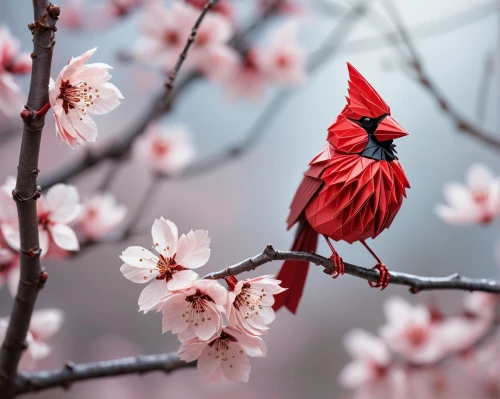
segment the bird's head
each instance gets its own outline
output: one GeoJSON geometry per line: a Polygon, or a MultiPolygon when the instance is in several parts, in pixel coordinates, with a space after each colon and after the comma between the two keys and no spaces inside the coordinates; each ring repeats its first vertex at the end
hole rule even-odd
{"type": "Polygon", "coordinates": [[[351,64],[347,63],[349,75],[349,84],[347,100],[347,104],[328,131],[327,140],[340,152],[351,154],[359,154],[370,159],[392,161],[395,157],[395,147],[393,140],[409,134],[401,127],[391,115],[390,108],[376,91],[368,82],[351,64]]]}

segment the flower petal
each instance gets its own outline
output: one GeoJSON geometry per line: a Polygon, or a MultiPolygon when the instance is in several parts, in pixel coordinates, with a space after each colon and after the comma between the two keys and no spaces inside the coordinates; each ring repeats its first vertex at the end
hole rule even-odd
{"type": "Polygon", "coordinates": [[[170,292],[167,287],[165,280],[155,280],[143,289],[138,300],[139,307],[139,311],[143,311],[146,313],[157,305],[170,292]]]}
{"type": "Polygon", "coordinates": [[[167,283],[168,289],[172,291],[185,289],[195,282],[199,277],[199,275],[193,271],[189,270],[183,270],[173,274],[172,279],[167,283]]]}
{"type": "Polygon", "coordinates": [[[154,244],[155,250],[162,255],[167,258],[171,258],[177,252],[178,234],[178,230],[176,225],[172,222],[161,217],[160,219],[156,219],[153,225],[152,230],[152,236],[154,244]]]}
{"type": "Polygon", "coordinates": [[[66,225],[62,224],[55,224],[48,227],[55,244],[59,247],[65,250],[70,251],[78,251],[80,247],[76,235],[72,229],[66,225]]]}
{"type": "Polygon", "coordinates": [[[182,235],[179,240],[176,258],[178,264],[191,269],[199,268],[207,263],[210,256],[210,251],[209,247],[211,239],[208,236],[208,231],[203,230],[191,231],[186,235],[182,235]]]}
{"type": "Polygon", "coordinates": [[[79,214],[81,210],[79,195],[76,187],[64,184],[56,184],[48,190],[45,200],[46,209],[50,212],[50,220],[57,223],[67,224],[75,220],[79,214]]]}

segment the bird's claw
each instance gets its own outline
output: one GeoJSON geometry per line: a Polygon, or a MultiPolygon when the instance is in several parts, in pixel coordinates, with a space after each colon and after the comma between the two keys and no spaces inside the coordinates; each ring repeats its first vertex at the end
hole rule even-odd
{"type": "Polygon", "coordinates": [[[380,275],[379,274],[379,279],[376,283],[369,281],[368,284],[372,287],[376,288],[381,287],[381,291],[385,289],[389,283],[391,275],[387,267],[383,263],[379,263],[372,268],[372,270],[378,270],[380,275]]]}
{"type": "Polygon", "coordinates": [[[332,253],[332,255],[328,258],[333,261],[334,266],[334,270],[330,274],[334,279],[338,278],[340,275],[344,275],[345,269],[345,267],[343,259],[335,252],[336,253],[332,253]]]}

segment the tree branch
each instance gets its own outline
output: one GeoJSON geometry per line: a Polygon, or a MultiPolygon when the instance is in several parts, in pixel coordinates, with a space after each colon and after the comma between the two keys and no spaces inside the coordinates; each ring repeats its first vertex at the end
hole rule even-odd
{"type": "MultiPolygon", "coordinates": [[[[455,274],[445,277],[426,277],[391,271],[390,285],[402,285],[410,287],[411,293],[417,293],[421,291],[434,290],[448,290],[453,289],[471,291],[481,291],[500,294],[500,283],[494,280],[482,279],[474,279],[465,277],[455,274]]],[[[323,267],[326,274],[333,274],[335,269],[333,262],[329,259],[315,253],[295,251],[277,251],[269,244],[262,253],[218,272],[207,274],[204,279],[216,280],[254,270],[258,267],[271,262],[279,260],[300,260],[310,262],[323,267]]],[[[345,263],[345,273],[368,281],[377,282],[379,278],[379,272],[376,270],[369,269],[348,263],[345,263]]]]}
{"type": "Polygon", "coordinates": [[[187,363],[179,359],[175,353],[168,354],[144,355],[113,360],[82,364],[74,364],[70,362],[58,369],[48,371],[30,372],[23,372],[19,373],[15,383],[14,395],[19,395],[30,392],[36,392],[52,388],[60,387],[68,390],[74,382],[82,381],[93,379],[131,374],[137,374],[141,375],[149,372],[162,371],[166,373],[170,373],[178,369],[189,368],[196,366],[196,362],[187,363]]]}
{"type": "Polygon", "coordinates": [[[28,100],[26,108],[21,114],[24,121],[24,128],[21,146],[16,187],[12,193],[17,205],[20,235],[21,250],[20,257],[21,266],[20,282],[11,313],[9,324],[3,344],[0,350],[0,397],[6,399],[12,396],[12,385],[20,358],[27,346],[25,342],[37,295],[47,278],[46,272],[42,271],[40,264],[40,255],[36,201],[40,194],[40,190],[37,184],[39,152],[42,132],[44,124],[44,116],[40,117],[35,113],[48,102],[48,88],[53,50],[55,25],[59,15],[60,10],[58,6],[52,5],[46,0],[33,0],[34,22],[28,26],[33,34],[32,72],[28,100]]]}

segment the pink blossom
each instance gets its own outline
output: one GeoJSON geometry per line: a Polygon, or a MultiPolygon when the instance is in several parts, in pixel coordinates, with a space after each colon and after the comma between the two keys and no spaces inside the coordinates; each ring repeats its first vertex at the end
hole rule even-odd
{"type": "Polygon", "coordinates": [[[4,185],[0,186],[0,238],[2,238],[1,242],[5,242],[8,244],[7,240],[5,239],[5,235],[10,235],[13,231],[17,229],[18,222],[17,209],[16,205],[12,197],[12,192],[16,185],[16,181],[14,177],[8,177],[4,185]]]}
{"type": "Polygon", "coordinates": [[[25,101],[25,96],[21,89],[14,81],[14,75],[25,74],[30,73],[32,64],[31,59],[28,53],[19,53],[19,41],[13,37],[6,26],[0,26],[0,108],[5,115],[10,116],[17,116],[23,108],[25,101]]]}
{"type": "Polygon", "coordinates": [[[49,99],[54,111],[56,126],[56,131],[60,141],[67,143],[73,149],[77,144],[82,145],[86,142],[95,142],[97,135],[97,126],[88,113],[99,115],[110,112],[118,106],[123,97],[120,91],[112,84],[107,82],[111,77],[108,71],[111,67],[104,63],[84,64],[95,52],[97,48],[93,48],[77,58],[72,58],[59,74],[55,82],[50,82],[49,99]]]}
{"type": "MultiPolygon", "coordinates": [[[[81,210],[78,193],[75,187],[63,184],[56,184],[48,190],[46,196],[40,197],[37,201],[38,224],[40,249],[43,257],[49,249],[49,244],[51,241],[57,246],[67,251],[75,251],[79,250],[79,245],[78,240],[74,232],[68,225],[77,218],[81,210]]],[[[19,231],[19,225],[2,225],[4,237],[8,244],[16,250],[20,250],[19,231]]]]}
{"type": "Polygon", "coordinates": [[[500,212],[500,179],[494,176],[493,172],[483,164],[477,163],[471,166],[467,172],[466,177],[466,185],[459,183],[449,183],[444,188],[444,194],[449,205],[443,205],[439,204],[436,208],[437,215],[447,223],[459,225],[460,224],[475,223],[486,224],[492,221],[500,212]]]}
{"type": "Polygon", "coordinates": [[[275,31],[267,47],[262,53],[260,61],[261,67],[270,82],[276,84],[287,86],[293,86],[302,84],[305,80],[306,76],[305,69],[305,55],[303,49],[297,44],[296,39],[297,24],[290,21],[275,31]]]}
{"type": "Polygon", "coordinates": [[[163,127],[157,124],[150,124],[143,135],[136,140],[132,149],[134,158],[138,161],[148,166],[152,171],[168,175],[174,174],[178,173],[191,163],[195,156],[195,152],[190,131],[185,127],[181,125],[175,125],[167,127],[163,127]]]}
{"type": "Polygon", "coordinates": [[[231,327],[224,327],[219,337],[209,342],[194,338],[188,341],[183,342],[178,352],[181,359],[187,362],[198,360],[197,364],[198,370],[205,380],[210,381],[216,381],[224,377],[233,382],[248,382],[251,367],[247,356],[258,357],[264,357],[266,354],[266,347],[264,341],[259,337],[246,335],[231,327]]]}
{"type": "Polygon", "coordinates": [[[281,281],[273,279],[268,275],[255,278],[239,281],[230,279],[226,279],[230,288],[225,309],[230,325],[250,335],[261,335],[266,333],[268,329],[268,325],[275,319],[275,314],[272,308],[274,301],[274,295],[286,290],[280,286],[281,281]]]}
{"type": "Polygon", "coordinates": [[[170,331],[175,334],[180,334],[179,339],[183,342],[192,339],[196,337],[203,341],[211,340],[221,333],[223,320],[221,312],[222,306],[226,304],[227,300],[227,290],[216,281],[208,280],[198,280],[186,289],[169,293],[160,301],[159,308],[163,314],[162,324],[163,326],[163,333],[170,331]]]}
{"type": "Polygon", "coordinates": [[[198,11],[190,5],[180,1],[175,1],[169,8],[160,2],[153,2],[147,6],[146,11],[143,17],[141,27],[142,35],[136,43],[133,51],[136,56],[148,62],[153,58],[159,59],[162,67],[166,70],[172,69],[190,34],[191,29],[199,15],[198,11]]]}
{"type": "Polygon", "coordinates": [[[226,75],[223,82],[228,91],[230,99],[235,99],[241,97],[247,97],[255,101],[261,100],[263,96],[263,92],[267,81],[267,76],[260,63],[261,50],[253,46],[244,56],[239,56],[234,64],[231,72],[226,75]]]}
{"type": "Polygon", "coordinates": [[[339,377],[340,383],[347,388],[356,388],[385,378],[391,361],[391,356],[387,347],[382,339],[360,329],[350,331],[344,341],[347,351],[355,359],[343,369],[339,377]]]}
{"type": "MultiPolygon", "coordinates": [[[[52,348],[45,342],[58,332],[63,322],[64,316],[62,310],[49,308],[45,309],[35,310],[32,316],[26,340],[28,347],[21,360],[21,367],[26,368],[33,368],[37,361],[46,357],[50,354],[52,348]]],[[[9,318],[0,318],[0,342],[4,340],[8,325],[9,318]]]]}
{"type": "Polygon", "coordinates": [[[79,225],[83,232],[89,239],[96,240],[100,239],[122,222],[126,214],[126,207],[122,205],[118,205],[113,195],[109,193],[99,193],[84,202],[83,210],[79,219],[79,225]]]}
{"type": "Polygon", "coordinates": [[[19,255],[15,252],[11,250],[4,248],[0,248],[0,288],[6,283],[12,296],[16,295],[18,286],[20,274],[20,270],[19,255]]]}
{"type": "Polygon", "coordinates": [[[89,5],[85,4],[85,0],[66,0],[64,4],[64,11],[59,18],[58,25],[70,30],[76,30],[84,28],[89,19],[86,10],[89,5]]]}
{"type": "MultiPolygon", "coordinates": [[[[305,13],[304,8],[292,0],[279,0],[279,3],[277,10],[280,14],[284,14],[299,15],[305,13]]],[[[259,0],[258,3],[261,10],[265,12],[271,8],[273,4],[278,3],[278,0],[259,0]]]]}
{"type": "Polygon", "coordinates": [[[161,217],[155,220],[152,229],[152,235],[155,254],[144,248],[137,246],[128,247],[120,257],[124,263],[119,269],[125,277],[134,283],[145,283],[155,279],[152,283],[145,287],[141,293],[139,299],[140,310],[146,312],[156,306],[169,292],[186,289],[199,278],[198,274],[191,270],[198,268],[206,264],[210,255],[208,232],[203,230],[190,231],[187,235],[183,234],[179,239],[177,226],[172,222],[161,217]]]}
{"type": "Polygon", "coordinates": [[[467,312],[474,316],[483,318],[490,319],[494,318],[496,311],[496,306],[500,304],[500,299],[498,295],[490,293],[476,291],[470,293],[465,296],[464,301],[465,308],[467,312]]]}
{"type": "MultiPolygon", "coordinates": [[[[233,21],[234,17],[234,13],[231,5],[229,1],[225,0],[219,0],[211,9],[212,12],[219,13],[231,21],[233,21]]],[[[207,0],[184,0],[189,4],[195,7],[200,10],[207,4],[207,0]]]]}
{"type": "Polygon", "coordinates": [[[440,358],[443,354],[443,342],[436,326],[432,321],[431,313],[427,307],[423,305],[419,305],[413,306],[401,298],[397,297],[393,297],[386,301],[384,308],[387,324],[381,327],[380,334],[391,350],[401,355],[409,361],[417,363],[428,363],[433,362],[440,358]]]}

